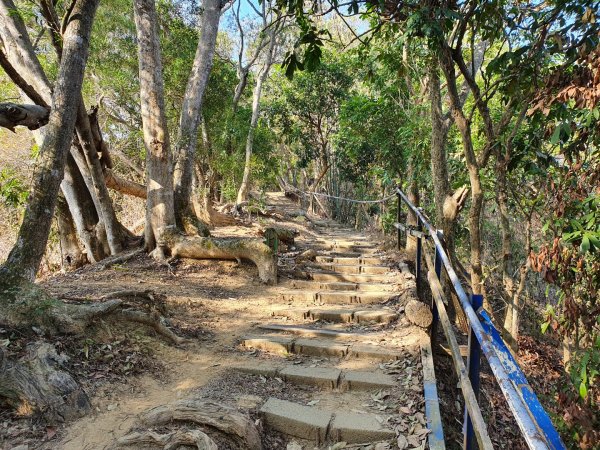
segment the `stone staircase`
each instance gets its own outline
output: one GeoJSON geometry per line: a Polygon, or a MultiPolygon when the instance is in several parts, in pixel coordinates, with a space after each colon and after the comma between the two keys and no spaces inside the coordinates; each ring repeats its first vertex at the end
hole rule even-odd
{"type": "MultiPolygon", "coordinates": [[[[334,444],[344,442],[356,449],[394,448],[385,445],[396,441],[398,435],[410,429],[424,430],[424,415],[421,351],[429,341],[426,333],[406,320],[403,305],[416,294],[414,280],[406,268],[400,271],[398,265],[391,264],[368,238],[332,222],[321,222],[312,236],[303,236],[300,245],[315,249],[317,256],[296,270],[294,278],[283,284],[284,288],[272,304],[271,316],[254,328],[252,334],[242,337],[239,348],[254,357],[244,359],[235,370],[259,376],[267,383],[281,383],[308,388],[312,400],[304,403],[270,396],[258,410],[267,429],[287,436],[290,448],[325,449],[334,444]]],[[[417,437],[423,441],[426,431],[417,437]]]]}

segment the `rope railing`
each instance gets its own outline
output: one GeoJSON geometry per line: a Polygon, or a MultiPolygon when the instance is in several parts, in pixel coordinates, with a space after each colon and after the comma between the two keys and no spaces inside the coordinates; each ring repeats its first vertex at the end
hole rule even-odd
{"type": "MultiPolygon", "coordinates": [[[[557,450],[566,448],[548,416],[500,335],[482,306],[482,296],[476,295],[468,296],[458,277],[442,242],[443,234],[431,225],[421,209],[416,207],[401,190],[397,188],[399,218],[402,203],[406,204],[408,208],[417,218],[417,233],[413,234],[417,239],[416,264],[417,287],[420,283],[424,240],[432,243],[435,253],[434,263],[425,250],[425,258],[429,268],[428,279],[434,301],[432,305],[434,319],[431,334],[434,341],[438,323],[441,322],[447,339],[450,344],[452,355],[462,388],[466,406],[463,430],[464,437],[463,448],[468,450],[475,449],[475,440],[482,449],[493,448],[478,405],[479,377],[479,368],[481,353],[486,357],[493,374],[500,387],[526,442],[531,449],[557,450]],[[469,350],[466,368],[444,306],[444,293],[441,287],[442,270],[444,270],[465,314],[469,321],[469,350]]],[[[398,243],[400,247],[400,232],[405,230],[408,234],[411,230],[399,223],[395,223],[398,233],[398,243]]]]}
{"type": "Polygon", "coordinates": [[[375,200],[359,200],[345,197],[337,196],[332,195],[318,192],[304,191],[296,187],[289,186],[293,192],[302,194],[306,196],[310,196],[314,195],[317,196],[345,201],[352,203],[363,204],[373,204],[384,203],[396,197],[396,193],[395,192],[383,198],[375,200]]]}

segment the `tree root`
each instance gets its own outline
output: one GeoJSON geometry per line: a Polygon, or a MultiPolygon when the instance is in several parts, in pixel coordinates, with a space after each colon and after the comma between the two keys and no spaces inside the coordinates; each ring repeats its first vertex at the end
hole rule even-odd
{"type": "MultiPolygon", "coordinates": [[[[15,329],[33,329],[40,334],[52,335],[61,334],[73,334],[82,335],[102,318],[113,317],[120,320],[144,324],[154,329],[159,335],[176,344],[180,344],[185,341],[162,323],[161,311],[165,311],[164,304],[152,292],[121,291],[105,296],[101,302],[91,302],[87,298],[84,303],[72,303],[54,298],[37,285],[22,278],[6,276],[0,278],[0,326],[15,329]],[[145,312],[123,299],[131,299],[146,302],[143,306],[151,312],[145,312]]],[[[39,414],[49,422],[53,423],[84,415],[90,408],[89,401],[83,391],[69,374],[61,369],[66,358],[57,354],[52,345],[45,343],[37,343],[28,350],[28,354],[18,361],[10,360],[0,348],[0,397],[24,415],[39,414]]]]}
{"type": "Polygon", "coordinates": [[[216,443],[206,434],[199,430],[180,430],[165,434],[160,434],[151,431],[141,432],[133,432],[119,439],[118,446],[125,446],[145,444],[153,444],[162,445],[164,450],[173,450],[177,449],[181,446],[195,446],[200,450],[218,450],[216,443]]]}
{"type": "Polygon", "coordinates": [[[168,229],[162,232],[158,247],[167,249],[170,253],[172,258],[213,259],[220,259],[233,260],[246,259],[255,263],[258,269],[260,279],[267,284],[275,284],[277,280],[277,267],[276,256],[273,252],[261,239],[251,238],[205,238],[197,236],[186,236],[180,233],[175,229],[168,229]]]}
{"type": "MultiPolygon", "coordinates": [[[[140,418],[141,425],[150,429],[163,426],[177,422],[190,422],[209,429],[215,429],[227,435],[236,441],[240,448],[251,450],[263,450],[259,432],[254,423],[248,418],[240,414],[234,409],[216,402],[200,399],[184,399],[171,404],[155,407],[142,414],[140,418]]],[[[155,442],[161,444],[165,441],[165,448],[177,448],[166,446],[167,441],[174,438],[181,439],[190,432],[177,432],[165,435],[159,435],[149,432],[134,432],[118,440],[118,445],[130,445],[145,442],[155,442]]],[[[205,445],[205,440],[198,432],[194,432],[184,438],[193,439],[197,436],[203,439],[202,443],[206,447],[200,447],[198,439],[192,445],[196,445],[200,448],[213,448],[205,445]]]]}
{"type": "Polygon", "coordinates": [[[144,248],[140,248],[135,250],[124,253],[105,259],[102,263],[100,267],[103,271],[104,270],[118,264],[121,264],[130,260],[134,258],[138,255],[144,252],[144,248]]]}
{"type": "Polygon", "coordinates": [[[87,394],[67,372],[60,369],[68,358],[57,354],[53,346],[45,342],[37,342],[28,346],[26,355],[18,361],[9,360],[0,346],[0,396],[9,406],[13,407],[18,415],[27,416],[38,413],[50,424],[54,424],[83,416],[92,408],[87,394]]]}

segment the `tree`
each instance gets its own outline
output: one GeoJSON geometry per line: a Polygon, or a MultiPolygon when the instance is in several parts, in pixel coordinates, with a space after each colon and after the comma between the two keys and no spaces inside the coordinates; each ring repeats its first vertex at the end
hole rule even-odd
{"type": "Polygon", "coordinates": [[[16,244],[5,263],[1,266],[2,278],[22,278],[33,281],[44,253],[60,184],[62,179],[80,102],[79,96],[72,94],[80,91],[87,57],[92,23],[97,4],[97,0],[82,0],[76,3],[64,34],[64,46],[58,78],[52,96],[53,109],[50,113],[40,152],[39,162],[34,173],[32,189],[16,244]]]}
{"type": "Polygon", "coordinates": [[[198,144],[198,135],[201,119],[202,101],[212,66],[221,10],[225,4],[222,0],[204,0],[203,5],[203,12],[200,23],[200,34],[196,54],[184,97],[179,124],[175,154],[175,170],[174,174],[175,198],[175,212],[178,225],[183,228],[193,214],[191,208],[192,178],[195,156],[198,144]]]}
{"type": "MultiPolygon", "coordinates": [[[[262,16],[263,27],[261,32],[267,35],[268,44],[265,51],[264,61],[256,79],[256,83],[253,94],[252,109],[252,114],[246,142],[245,153],[245,163],[242,181],[237,196],[236,204],[240,205],[242,202],[246,201],[249,187],[251,168],[251,160],[253,149],[255,130],[257,126],[259,118],[261,97],[264,83],[268,76],[273,63],[281,31],[284,26],[285,21],[269,7],[265,1],[262,5],[262,16]]],[[[236,93],[234,97],[234,109],[237,109],[237,102],[242,89],[246,82],[248,68],[243,67],[239,70],[241,79],[236,89],[236,93]]],[[[258,46],[262,46],[262,40],[258,42],[258,46]]]]}

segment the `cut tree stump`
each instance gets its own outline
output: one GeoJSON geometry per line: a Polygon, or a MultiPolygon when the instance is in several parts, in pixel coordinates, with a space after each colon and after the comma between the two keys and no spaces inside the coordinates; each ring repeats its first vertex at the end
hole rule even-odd
{"type": "Polygon", "coordinates": [[[432,322],[433,318],[431,310],[426,304],[418,300],[412,299],[406,304],[405,309],[405,314],[408,320],[412,323],[422,328],[426,328],[430,326],[432,322]]]}

